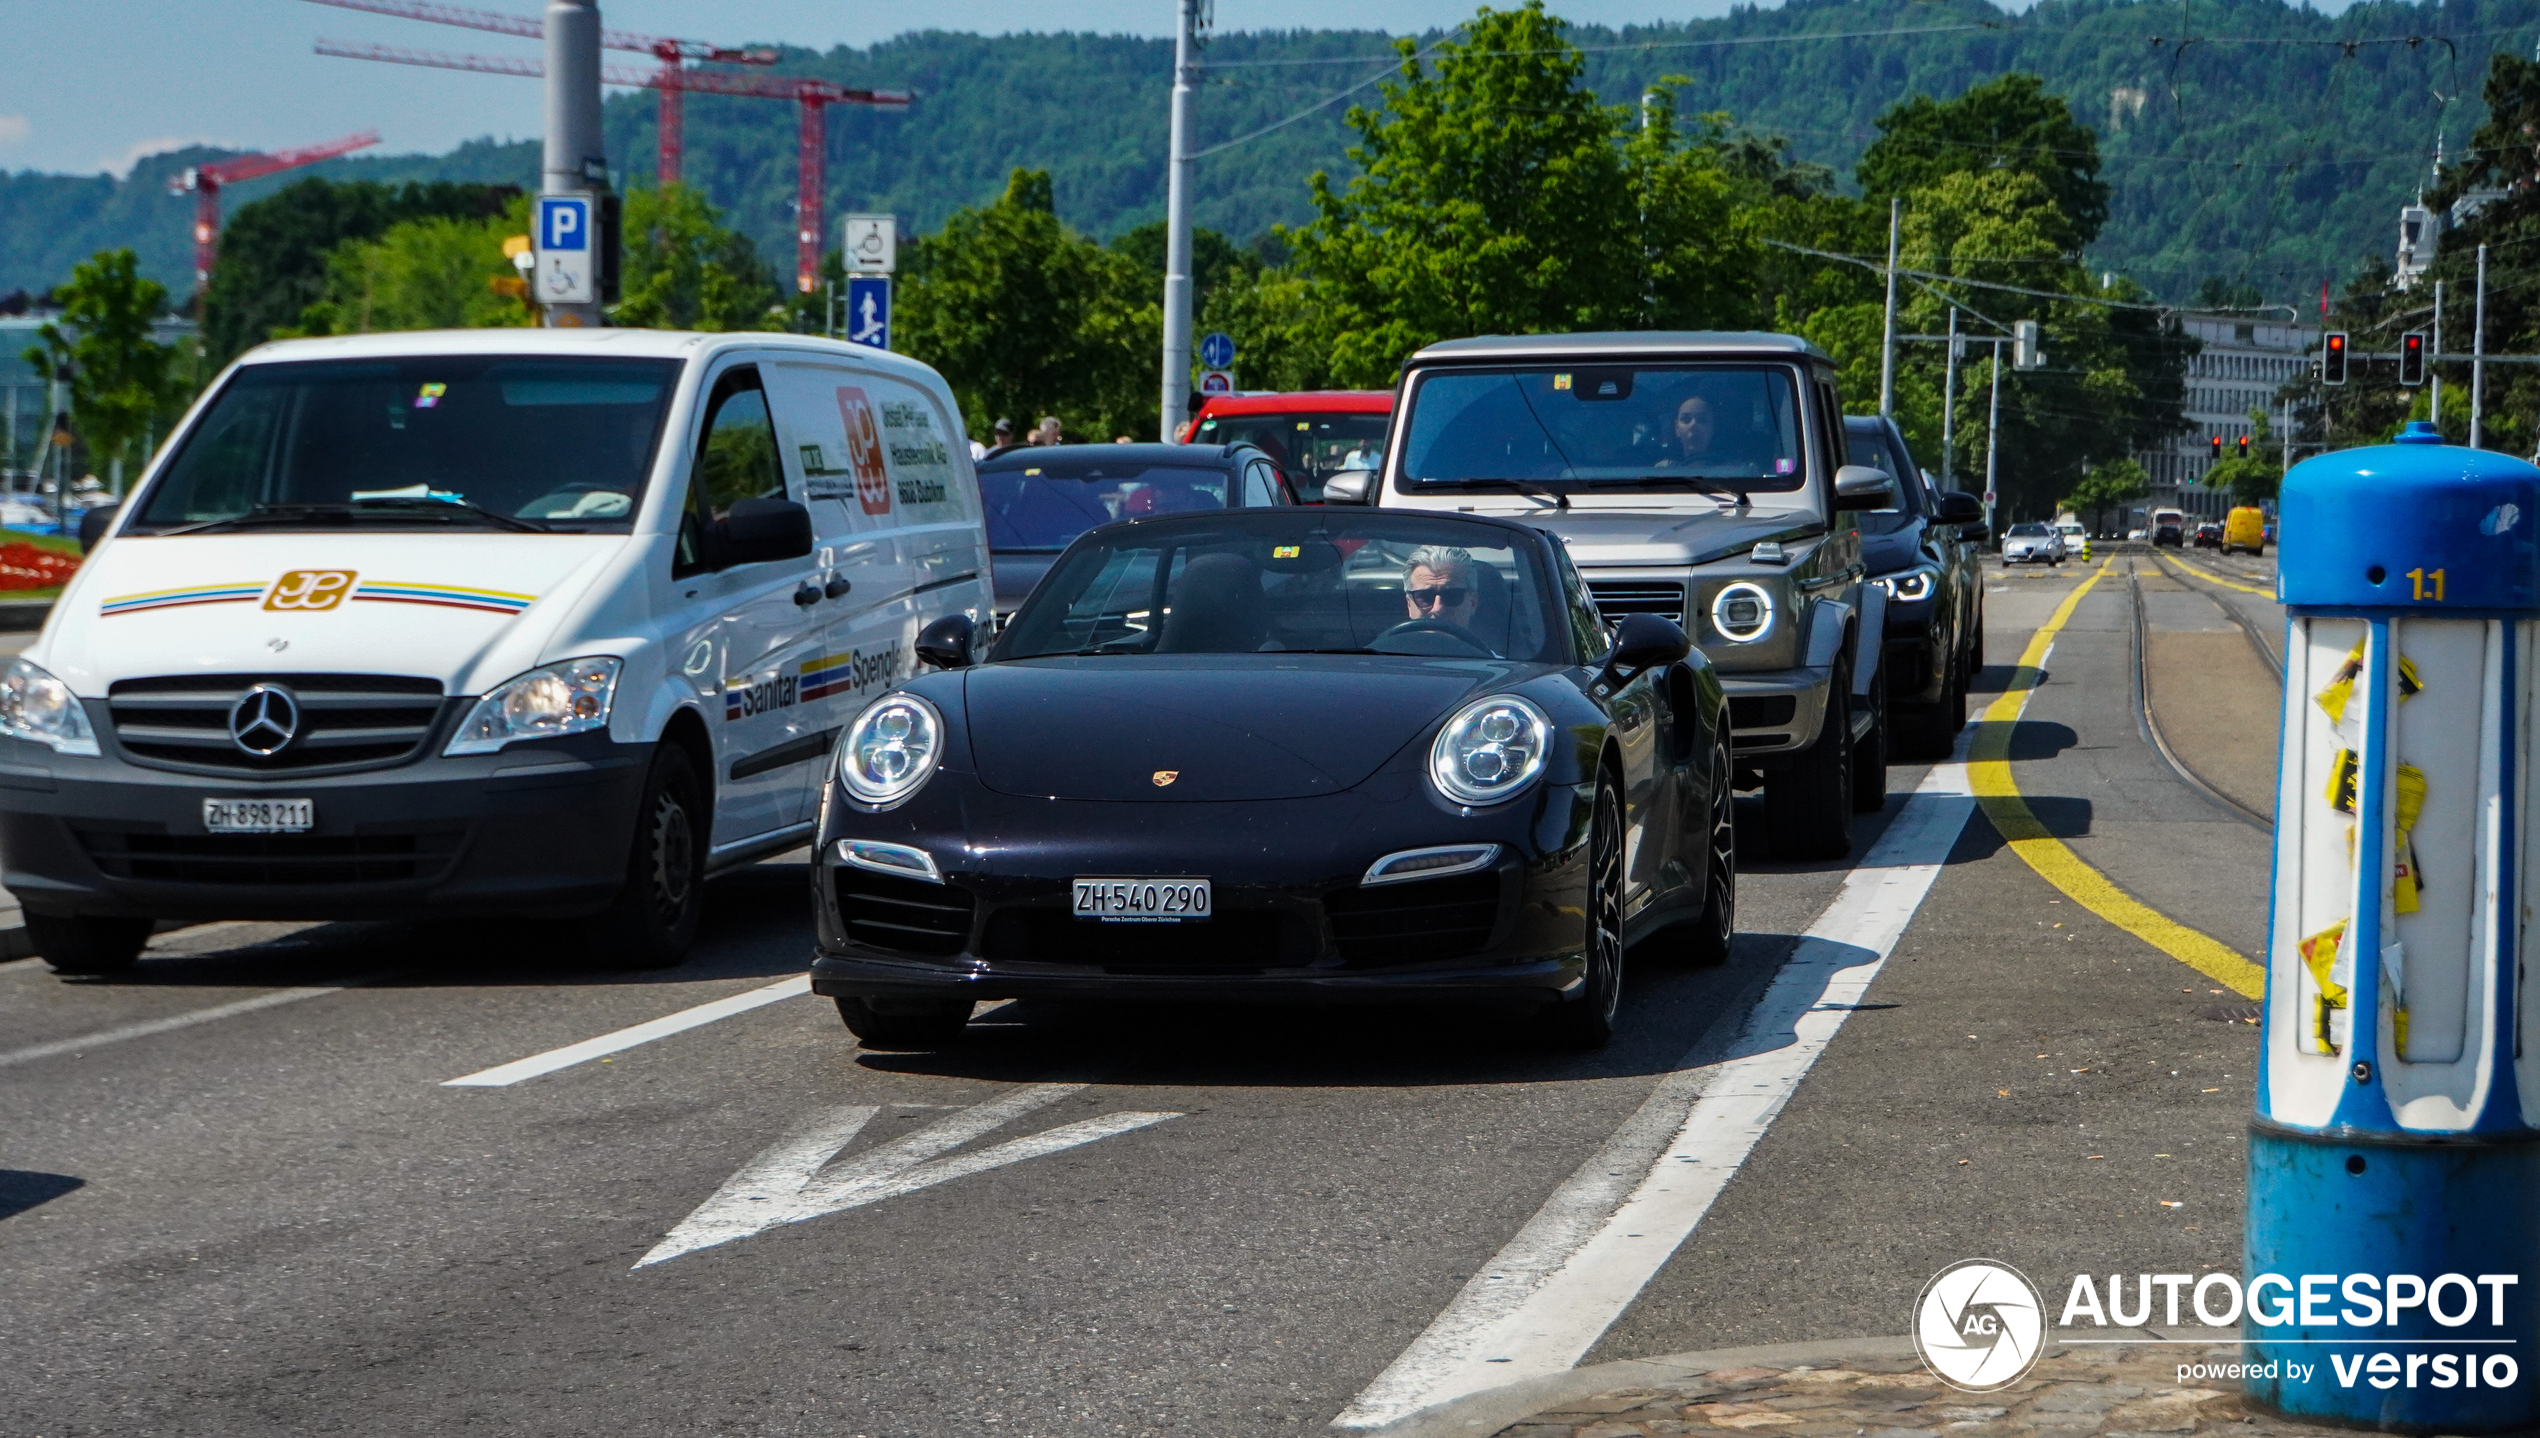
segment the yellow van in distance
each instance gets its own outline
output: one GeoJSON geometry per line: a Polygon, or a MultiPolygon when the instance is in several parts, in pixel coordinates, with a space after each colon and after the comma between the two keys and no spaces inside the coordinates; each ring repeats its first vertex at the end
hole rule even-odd
{"type": "Polygon", "coordinates": [[[2252,506],[2234,507],[2227,515],[2221,552],[2227,554],[2241,548],[2253,555],[2263,555],[2265,543],[2265,524],[2263,510],[2252,506]]]}

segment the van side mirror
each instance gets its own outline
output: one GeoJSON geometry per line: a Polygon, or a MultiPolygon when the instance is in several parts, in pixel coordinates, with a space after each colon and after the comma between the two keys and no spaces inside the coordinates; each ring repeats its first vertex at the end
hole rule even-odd
{"type": "Polygon", "coordinates": [[[925,627],[915,641],[914,651],[918,659],[942,669],[956,669],[971,665],[977,630],[975,622],[968,615],[954,614],[937,620],[925,627]]]}
{"type": "Polygon", "coordinates": [[[93,550],[113,526],[120,512],[120,505],[111,505],[83,510],[78,525],[78,540],[83,554],[93,550]]]}
{"type": "Polygon", "coordinates": [[[1981,525],[1984,517],[1983,505],[1975,495],[1961,491],[1945,491],[1941,493],[1937,522],[1952,525],[1981,525]]]}
{"type": "Polygon", "coordinates": [[[1608,662],[1610,668],[1636,671],[1672,663],[1684,659],[1691,651],[1690,641],[1681,626],[1659,615],[1646,613],[1624,614],[1615,628],[1614,648],[1608,662]]]}
{"type": "Polygon", "coordinates": [[[1375,472],[1370,470],[1341,470],[1327,477],[1322,484],[1321,501],[1326,504],[1344,504],[1363,505],[1372,502],[1375,472]]]}
{"type": "Polygon", "coordinates": [[[715,568],[807,557],[814,549],[814,531],[807,507],[788,499],[754,498],[735,501],[724,518],[715,522],[709,530],[708,555],[715,568]]]}
{"type": "Polygon", "coordinates": [[[1845,465],[1836,470],[1834,509],[1838,511],[1879,509],[1892,500],[1896,491],[1894,478],[1882,470],[1860,465],[1845,465]]]}

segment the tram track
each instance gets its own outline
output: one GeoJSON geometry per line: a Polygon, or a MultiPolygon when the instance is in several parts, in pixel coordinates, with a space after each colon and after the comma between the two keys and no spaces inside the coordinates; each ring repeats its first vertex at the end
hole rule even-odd
{"type": "MultiPolygon", "coordinates": [[[[2237,800],[2196,772],[2165,736],[2150,698],[2148,613],[2140,583],[2141,555],[2128,553],[2126,574],[2132,621],[2132,698],[2139,732],[2177,779],[2198,795],[2227,814],[2267,833],[2273,830],[2272,818],[2237,800]]],[[[2263,657],[2268,658],[2280,684],[2281,669],[2246,619],[2235,612],[2234,607],[2206,597],[2239,622],[2243,632],[2263,657]]],[[[2154,571],[2174,578],[2155,554],[2154,571]]]]}

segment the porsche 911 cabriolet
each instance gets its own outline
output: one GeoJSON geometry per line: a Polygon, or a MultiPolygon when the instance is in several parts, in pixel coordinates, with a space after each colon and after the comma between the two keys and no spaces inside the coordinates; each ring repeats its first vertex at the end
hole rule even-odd
{"type": "Polygon", "coordinates": [[[1736,857],[1725,697],[1709,666],[1672,621],[1634,613],[1609,630],[1558,541],[1515,521],[1437,513],[1300,508],[1173,515],[1113,523],[1078,537],[980,658],[971,621],[958,615],[930,626],[915,647],[931,668],[865,707],[841,732],[822,799],[814,875],[817,940],[811,980],[865,1046],[920,1049],[954,1041],[980,1000],[1012,998],[1481,1002],[1534,1009],[1555,1043],[1596,1048],[1614,1032],[1627,945],[1717,962],[1734,932],[1736,857]]]}

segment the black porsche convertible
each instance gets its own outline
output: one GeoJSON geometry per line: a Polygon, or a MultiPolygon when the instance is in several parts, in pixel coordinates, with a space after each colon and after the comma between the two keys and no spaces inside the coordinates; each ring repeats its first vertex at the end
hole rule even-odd
{"type": "Polygon", "coordinates": [[[916,649],[934,667],[867,706],[843,731],[824,792],[815,875],[818,946],[811,977],[862,1043],[883,1049],[936,1047],[958,1037],[978,1000],[1014,997],[1481,1001],[1537,1008],[1556,1043],[1595,1048],[1613,1032],[1626,946],[1651,936],[1696,962],[1722,958],[1734,929],[1736,857],[1722,686],[1673,622],[1634,614],[1609,631],[1558,541],[1517,522],[1447,514],[1303,508],[1176,515],[1114,523],[1077,538],[977,663],[968,619],[938,620],[916,649]]]}

